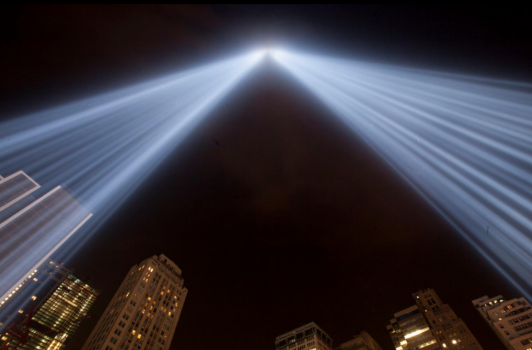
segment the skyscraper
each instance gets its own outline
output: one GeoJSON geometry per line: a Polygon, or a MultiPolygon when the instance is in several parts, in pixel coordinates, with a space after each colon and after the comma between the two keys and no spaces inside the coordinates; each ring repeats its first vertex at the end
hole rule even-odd
{"type": "Polygon", "coordinates": [[[87,316],[89,309],[93,304],[99,292],[85,281],[77,276],[70,270],[50,260],[47,265],[36,273],[36,284],[40,284],[39,288],[32,288],[31,292],[36,293],[30,297],[23,292],[17,295],[14,300],[10,300],[7,309],[14,304],[22,309],[10,311],[19,317],[18,322],[13,323],[9,326],[4,327],[0,344],[21,350],[61,350],[65,344],[78,328],[81,321],[87,316]],[[20,322],[26,320],[20,320],[31,316],[30,323],[20,322]],[[17,333],[28,333],[23,337],[16,337],[17,333]],[[30,329],[24,329],[27,323],[30,329]],[[21,325],[14,329],[12,328],[16,325],[21,325]]]}
{"type": "Polygon", "coordinates": [[[8,304],[9,299],[26,289],[28,282],[32,280],[42,264],[47,263],[51,255],[93,215],[60,186],[56,187],[36,200],[31,194],[41,188],[38,184],[21,170],[5,178],[0,179],[0,282],[0,315],[3,311],[3,306],[8,304]]]}
{"type": "Polygon", "coordinates": [[[359,335],[354,336],[354,338],[346,342],[342,343],[339,347],[335,348],[335,350],[382,350],[381,346],[366,332],[362,331],[359,335]]]}
{"type": "Polygon", "coordinates": [[[27,315],[31,308],[35,313],[49,297],[61,284],[66,278],[69,271],[59,264],[53,262],[49,264],[44,264],[39,267],[37,271],[33,273],[33,279],[25,284],[2,305],[2,312],[0,315],[0,334],[4,336],[6,331],[15,321],[20,321],[21,315],[27,315]]]}
{"type": "Polygon", "coordinates": [[[462,319],[458,318],[448,304],[443,304],[438,296],[433,289],[426,289],[412,294],[417,304],[395,314],[387,328],[394,343],[396,350],[425,349],[429,350],[442,348],[457,349],[482,350],[476,339],[471,333],[467,326],[462,319]]]}
{"type": "Polygon", "coordinates": [[[532,305],[523,297],[510,300],[506,300],[500,295],[493,298],[485,296],[472,301],[473,304],[479,313],[501,340],[508,350],[525,350],[532,349],[532,305]]]}
{"type": "Polygon", "coordinates": [[[181,276],[181,270],[164,255],[158,255],[145,260],[139,264],[132,267],[85,343],[82,350],[168,350],[184,305],[188,290],[183,287],[184,280],[181,276]]]}
{"type": "Polygon", "coordinates": [[[276,336],[275,345],[277,350],[332,350],[332,339],[318,325],[313,322],[310,323],[291,331],[277,337],[276,336]]]}

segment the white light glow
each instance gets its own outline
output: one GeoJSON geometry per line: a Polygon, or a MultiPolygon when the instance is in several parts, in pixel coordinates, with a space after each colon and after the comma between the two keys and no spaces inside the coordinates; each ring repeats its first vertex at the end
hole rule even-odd
{"type": "Polygon", "coordinates": [[[405,335],[404,338],[407,339],[414,337],[429,330],[428,326],[427,328],[420,329],[405,335]]]}

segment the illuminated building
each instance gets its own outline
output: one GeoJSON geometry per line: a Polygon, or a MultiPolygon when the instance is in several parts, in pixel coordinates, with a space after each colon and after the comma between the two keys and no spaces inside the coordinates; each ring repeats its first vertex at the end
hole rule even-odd
{"type": "Polygon", "coordinates": [[[277,350],[332,350],[332,340],[318,325],[313,322],[286,333],[277,337],[275,343],[277,350]]]}
{"type": "Polygon", "coordinates": [[[4,306],[10,304],[9,300],[26,289],[27,284],[33,280],[43,264],[47,263],[51,255],[93,215],[81,205],[67,192],[59,185],[37,199],[30,195],[41,187],[22,170],[0,180],[0,282],[0,314],[4,312],[4,306]]]}
{"type": "Polygon", "coordinates": [[[0,315],[0,334],[5,335],[6,330],[21,317],[20,310],[25,316],[30,309],[37,310],[58,287],[68,275],[68,270],[59,265],[56,269],[56,264],[52,262],[51,264],[42,265],[34,274],[32,280],[21,286],[17,292],[2,305],[2,312],[0,315]]]}
{"type": "Polygon", "coordinates": [[[476,339],[471,333],[467,326],[462,319],[458,318],[448,304],[443,304],[441,300],[433,289],[426,289],[412,294],[417,304],[395,314],[387,328],[394,343],[396,350],[424,349],[428,350],[443,349],[455,349],[482,350],[476,339]]]}
{"type": "Polygon", "coordinates": [[[181,314],[188,290],[183,287],[184,280],[181,276],[181,270],[164,255],[158,255],[145,260],[139,264],[132,267],[87,340],[81,350],[131,350],[135,349],[150,350],[168,350],[181,314]]]}
{"type": "Polygon", "coordinates": [[[362,331],[362,332],[349,341],[343,343],[338,347],[334,350],[382,350],[379,344],[366,332],[362,331]]]}
{"type": "Polygon", "coordinates": [[[32,297],[27,296],[28,302],[20,303],[24,308],[15,313],[24,314],[23,319],[33,309],[33,315],[29,324],[27,343],[21,343],[6,332],[2,333],[2,344],[10,343],[10,347],[20,350],[61,350],[70,337],[75,333],[81,321],[87,317],[89,309],[100,292],[78,277],[71,271],[52,261],[36,275],[45,281],[32,297]]]}
{"type": "Polygon", "coordinates": [[[421,348],[425,348],[428,350],[435,349],[439,349],[440,347],[436,338],[430,330],[430,327],[422,313],[417,306],[413,306],[394,314],[394,319],[392,319],[387,327],[395,347],[398,350],[414,349],[416,347],[421,348]]]}
{"type": "Polygon", "coordinates": [[[500,295],[493,298],[489,298],[485,296],[472,301],[476,309],[501,340],[508,350],[523,350],[532,349],[532,305],[523,297],[510,300],[506,300],[500,295]]]}

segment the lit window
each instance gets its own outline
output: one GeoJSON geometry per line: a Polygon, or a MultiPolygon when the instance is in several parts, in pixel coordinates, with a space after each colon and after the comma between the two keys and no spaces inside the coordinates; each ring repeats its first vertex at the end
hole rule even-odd
{"type": "Polygon", "coordinates": [[[35,301],[37,298],[36,296],[32,296],[31,299],[35,301]]]}
{"type": "Polygon", "coordinates": [[[22,309],[18,311],[18,313],[23,314],[24,311],[22,309]]]}
{"type": "Polygon", "coordinates": [[[453,339],[452,342],[453,344],[457,344],[457,341],[453,339]]]}
{"type": "Polygon", "coordinates": [[[448,346],[444,343],[443,342],[443,347],[446,348],[448,346]]]}

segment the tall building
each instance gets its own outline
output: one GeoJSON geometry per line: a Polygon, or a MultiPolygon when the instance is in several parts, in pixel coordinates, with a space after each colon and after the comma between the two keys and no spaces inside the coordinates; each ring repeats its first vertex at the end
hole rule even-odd
{"type": "Polygon", "coordinates": [[[132,267],[82,348],[82,350],[168,350],[181,314],[188,290],[183,287],[184,280],[181,276],[181,270],[164,255],[158,255],[145,260],[138,265],[132,267]]]}
{"type": "Polygon", "coordinates": [[[472,301],[473,304],[479,313],[501,340],[508,350],[532,350],[532,305],[523,297],[510,300],[506,300],[500,295],[493,298],[485,296],[472,301]]]}
{"type": "Polygon", "coordinates": [[[4,331],[1,335],[0,349],[6,346],[20,350],[61,350],[65,344],[78,328],[80,323],[88,314],[89,309],[93,304],[99,292],[85,281],[77,276],[70,270],[65,268],[60,264],[51,261],[35,275],[35,284],[40,284],[39,288],[32,288],[34,295],[30,296],[23,293],[18,294],[13,301],[8,302],[11,307],[13,303],[22,308],[17,311],[11,311],[19,317],[16,323],[11,322],[10,326],[4,327],[4,331]],[[18,333],[28,333],[23,337],[17,337],[18,333]],[[31,317],[30,323],[26,323],[27,317],[31,317]],[[25,338],[24,342],[20,338],[25,338]],[[26,324],[29,326],[26,330],[26,324]]]}
{"type": "Polygon", "coordinates": [[[383,350],[379,345],[367,332],[363,331],[358,335],[354,336],[354,338],[349,341],[343,343],[338,347],[334,350],[383,350]]]}
{"type": "Polygon", "coordinates": [[[387,328],[394,343],[396,350],[415,350],[424,348],[428,350],[445,348],[454,349],[482,350],[476,339],[472,334],[462,319],[458,318],[454,312],[448,304],[443,304],[441,300],[433,289],[426,289],[412,294],[417,304],[416,305],[395,314],[387,328]]]}
{"type": "Polygon", "coordinates": [[[394,314],[394,318],[392,319],[387,327],[395,347],[398,350],[422,349],[431,350],[440,349],[441,347],[437,339],[430,329],[430,325],[416,304],[415,305],[394,314]]]}
{"type": "Polygon", "coordinates": [[[3,311],[0,315],[0,334],[5,335],[6,330],[22,317],[27,315],[30,309],[36,311],[60,285],[66,279],[68,270],[59,265],[52,262],[49,264],[40,266],[38,270],[33,275],[33,279],[22,287],[3,305],[2,310],[3,311]]]}
{"type": "Polygon", "coordinates": [[[24,291],[35,277],[42,265],[47,263],[51,255],[93,215],[60,186],[58,186],[36,199],[31,195],[41,187],[32,179],[22,171],[18,172],[0,180],[0,282],[0,315],[4,312],[4,308],[15,295],[24,291]]]}
{"type": "Polygon", "coordinates": [[[313,322],[286,333],[277,337],[276,338],[275,345],[277,350],[332,350],[332,339],[318,325],[313,322]]]}

